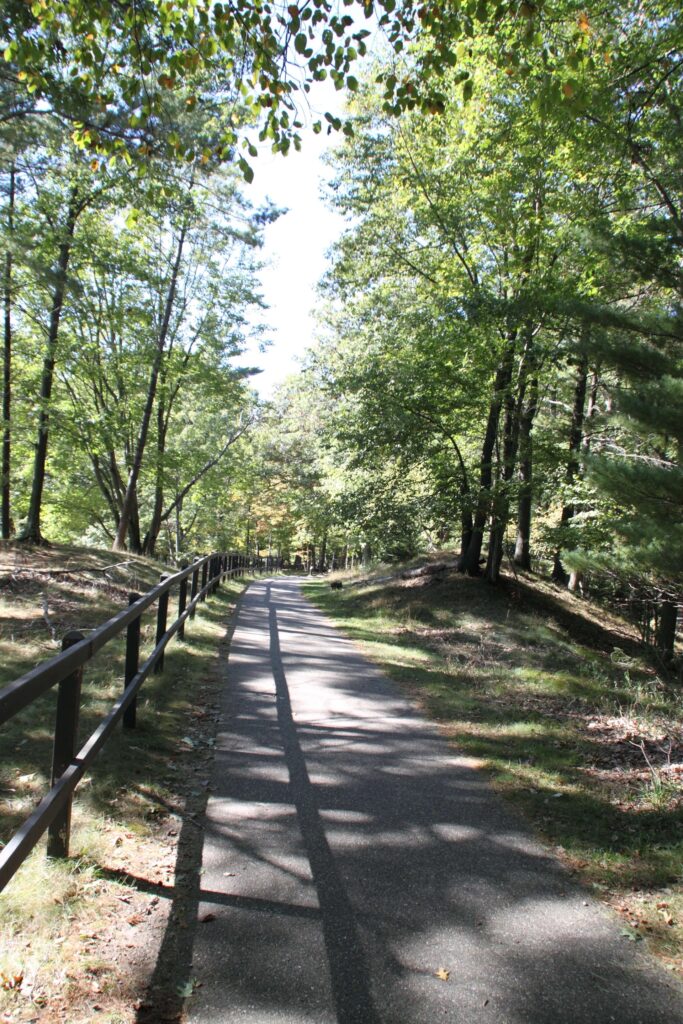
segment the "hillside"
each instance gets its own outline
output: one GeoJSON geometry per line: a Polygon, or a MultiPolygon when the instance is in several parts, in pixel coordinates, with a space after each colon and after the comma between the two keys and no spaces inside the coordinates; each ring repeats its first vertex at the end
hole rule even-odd
{"type": "MultiPolygon", "coordinates": [[[[205,806],[220,678],[220,653],[234,603],[243,583],[226,584],[204,604],[187,628],[185,642],[173,641],[168,648],[163,674],[147,679],[138,702],[138,724],[133,734],[117,730],[76,792],[70,861],[48,862],[43,840],[11,881],[0,901],[0,1017],[1,1021],[91,1022],[94,1011],[101,1021],[122,1024],[135,1020],[150,996],[149,987],[172,907],[149,887],[138,888],[137,878],[153,879],[161,893],[182,875],[187,858],[196,861],[196,852],[183,829],[205,806]]],[[[56,546],[38,549],[4,548],[0,557],[0,654],[2,658],[2,685],[59,650],[61,636],[69,629],[91,630],[126,605],[129,591],[141,592],[153,586],[166,567],[153,561],[96,550],[56,546]]],[[[49,785],[55,694],[51,691],[1,728],[0,737],[0,840],[4,844],[49,785]]],[[[86,667],[79,735],[84,739],[122,691],[123,639],[108,644],[86,667]]],[[[154,634],[154,614],[143,618],[142,651],[151,647],[154,634]]]]}
{"type": "Polygon", "coordinates": [[[310,596],[439,722],[458,747],[489,772],[496,786],[515,804],[576,875],[623,916],[625,940],[645,941],[671,970],[683,971],[683,896],[681,870],[683,859],[683,703],[680,690],[640,656],[635,633],[626,621],[529,575],[506,577],[498,587],[451,572],[405,578],[379,571],[372,577],[337,575],[343,589],[331,589],[327,579],[306,586],[310,596]]]}

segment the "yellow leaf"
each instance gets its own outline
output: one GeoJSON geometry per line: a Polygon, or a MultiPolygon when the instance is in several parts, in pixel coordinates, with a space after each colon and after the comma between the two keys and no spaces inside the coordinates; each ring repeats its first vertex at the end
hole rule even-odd
{"type": "Polygon", "coordinates": [[[443,981],[448,981],[450,972],[444,968],[440,968],[436,971],[434,976],[438,978],[443,981]]]}
{"type": "Polygon", "coordinates": [[[589,23],[588,17],[585,12],[582,12],[578,19],[578,26],[581,31],[587,34],[591,33],[590,21],[589,23]]]}

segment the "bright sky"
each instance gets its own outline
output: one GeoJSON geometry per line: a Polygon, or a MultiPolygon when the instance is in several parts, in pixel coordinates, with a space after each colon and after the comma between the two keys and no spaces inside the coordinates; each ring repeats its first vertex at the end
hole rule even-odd
{"type": "MultiPolygon", "coordinates": [[[[256,205],[268,196],[278,207],[289,210],[266,229],[263,259],[268,265],[261,274],[262,291],[268,307],[264,319],[271,329],[267,335],[274,343],[264,352],[259,352],[257,344],[249,347],[240,362],[244,365],[261,366],[264,372],[252,378],[252,384],[264,398],[271,396],[275,387],[297,368],[297,360],[314,340],[315,326],[311,313],[316,303],[316,286],[325,269],[325,251],[341,233],[344,223],[341,217],[327,208],[320,196],[321,183],[331,173],[322,163],[322,156],[339,138],[338,133],[326,135],[326,127],[317,137],[308,126],[302,131],[303,149],[298,153],[292,149],[286,158],[264,148],[253,162],[255,178],[247,193],[256,205]]],[[[321,84],[312,101],[314,112],[307,120],[316,120],[319,112],[341,113],[344,98],[325,82],[321,84]]]]}

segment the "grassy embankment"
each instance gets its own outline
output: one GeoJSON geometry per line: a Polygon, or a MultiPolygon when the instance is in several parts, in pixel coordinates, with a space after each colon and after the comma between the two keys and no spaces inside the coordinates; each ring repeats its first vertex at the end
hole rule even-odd
{"type": "Polygon", "coordinates": [[[643,941],[672,970],[683,972],[683,694],[641,657],[633,630],[623,621],[601,609],[530,577],[506,580],[498,590],[481,581],[450,573],[440,577],[379,581],[343,576],[343,590],[331,590],[328,578],[305,586],[308,594],[445,728],[455,744],[489,772],[494,785],[521,810],[541,837],[555,848],[577,877],[622,914],[624,940],[643,941]]]}
{"type": "MultiPolygon", "coordinates": [[[[143,1005],[167,911],[157,898],[128,884],[127,871],[161,886],[173,886],[179,870],[176,861],[177,836],[192,807],[205,801],[217,700],[219,644],[226,634],[230,610],[243,586],[242,581],[225,584],[186,626],[186,642],[172,641],[167,651],[164,673],[146,680],[139,698],[136,731],[116,731],[76,793],[70,861],[48,862],[43,840],[0,897],[0,1021],[89,1022],[95,1019],[112,1024],[129,1024],[143,1005]]],[[[0,686],[59,651],[61,637],[68,629],[90,630],[126,605],[129,591],[144,592],[156,583],[164,567],[150,560],[135,558],[105,572],[97,571],[119,560],[111,552],[55,547],[37,550],[6,548],[0,553],[0,686]]],[[[56,693],[50,692],[0,730],[0,842],[5,842],[48,787],[56,693]]],[[[81,740],[88,736],[122,690],[124,638],[117,638],[86,666],[80,727],[81,740]]],[[[142,655],[152,649],[155,627],[153,610],[143,617],[142,655]]]]}

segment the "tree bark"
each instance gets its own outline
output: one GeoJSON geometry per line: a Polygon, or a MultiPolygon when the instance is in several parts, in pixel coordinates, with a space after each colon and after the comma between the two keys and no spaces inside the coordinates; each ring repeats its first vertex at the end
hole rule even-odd
{"type": "Polygon", "coordinates": [[[538,406],[538,377],[533,377],[529,390],[529,397],[524,409],[520,424],[520,464],[519,468],[520,484],[516,545],[514,555],[514,564],[527,571],[531,571],[531,551],[530,547],[532,512],[533,480],[533,445],[532,430],[538,406]]]}
{"type": "Polygon", "coordinates": [[[167,422],[165,412],[165,403],[160,401],[157,411],[157,462],[155,476],[155,495],[151,521],[143,543],[143,552],[150,556],[154,555],[159,532],[162,524],[163,502],[163,464],[166,446],[167,422]]]}
{"type": "MultiPolygon", "coordinates": [[[[569,456],[565,478],[568,488],[572,487],[579,468],[579,454],[582,442],[586,393],[587,389],[588,363],[587,357],[583,356],[578,363],[575,381],[574,396],[569,438],[569,456]]],[[[553,580],[566,586],[570,578],[561,561],[562,541],[554,553],[554,562],[552,574],[553,580]]],[[[560,523],[561,536],[576,513],[575,502],[571,501],[563,506],[560,523]]]]}
{"type": "Polygon", "coordinates": [[[676,633],[677,617],[677,606],[675,602],[670,600],[665,600],[660,603],[657,609],[657,622],[655,640],[657,649],[667,663],[673,659],[676,633]]]}
{"type": "Polygon", "coordinates": [[[493,474],[493,459],[498,432],[500,415],[504,398],[510,384],[516,340],[516,330],[508,335],[502,359],[495,376],[494,385],[481,452],[479,490],[468,547],[459,565],[460,570],[471,575],[480,575],[479,562],[480,561],[484,530],[490,509],[493,474]]]}
{"type": "Polygon", "coordinates": [[[182,523],[183,497],[177,494],[175,503],[176,517],[175,542],[176,552],[176,560],[179,560],[181,553],[184,549],[185,538],[182,523]]]}
{"type": "Polygon", "coordinates": [[[14,227],[16,169],[13,162],[10,168],[10,181],[8,203],[7,222],[9,241],[5,262],[4,285],[4,342],[2,411],[3,425],[2,460],[1,531],[3,539],[9,539],[12,532],[11,507],[11,371],[12,349],[12,271],[13,257],[11,240],[14,227]]]}
{"type": "Polygon", "coordinates": [[[26,523],[19,538],[23,542],[35,544],[45,543],[41,531],[42,500],[45,480],[49,434],[49,409],[53,384],[59,328],[68,279],[68,267],[73,245],[76,221],[84,206],[78,204],[76,187],[71,190],[62,240],[59,247],[46,349],[44,358],[41,382],[39,419],[30,502],[26,523]]]}
{"type": "Polygon", "coordinates": [[[178,239],[176,253],[168,288],[163,316],[158,335],[156,348],[148,385],[146,400],[141,421],[118,526],[113,546],[113,550],[125,550],[133,509],[137,502],[137,484],[142,466],[156,394],[157,386],[173,309],[187,228],[184,223],[178,239]]]}

